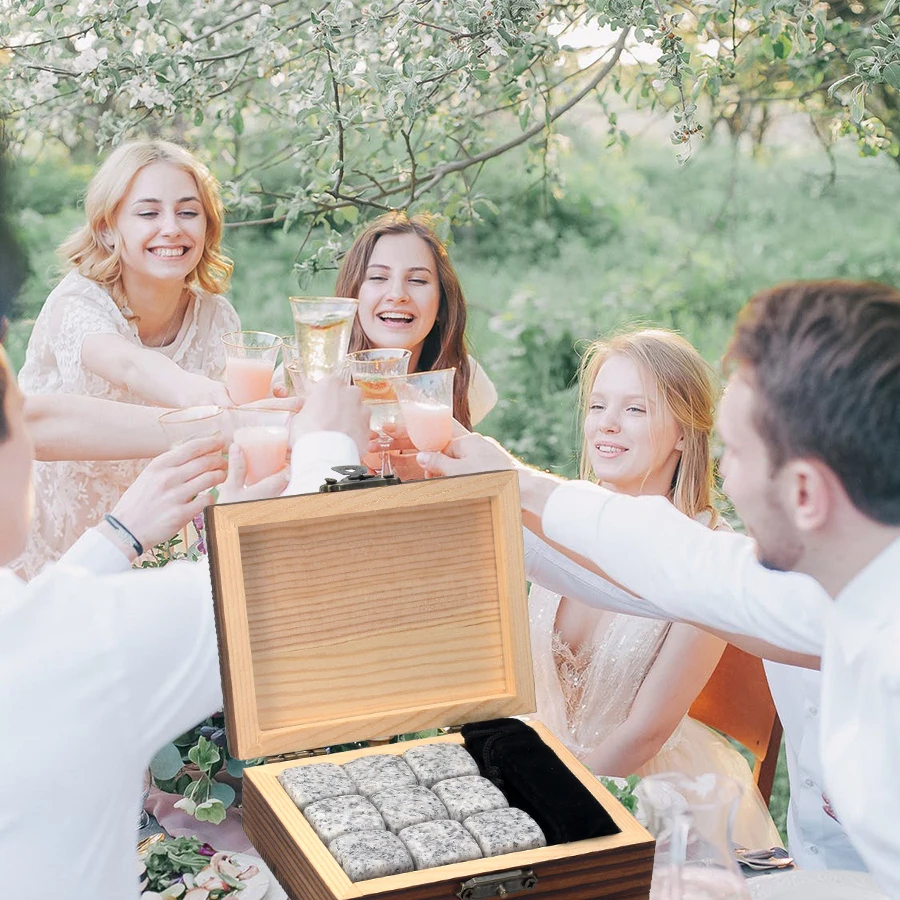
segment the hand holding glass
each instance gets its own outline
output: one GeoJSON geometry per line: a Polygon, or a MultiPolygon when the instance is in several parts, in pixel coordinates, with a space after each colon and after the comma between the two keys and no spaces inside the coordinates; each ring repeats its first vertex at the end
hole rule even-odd
{"type": "Polygon", "coordinates": [[[278,335],[254,331],[229,332],[221,337],[226,353],[226,385],[232,401],[237,405],[264,399],[271,395],[271,384],[278,352],[281,346],[282,340],[278,335]]]}
{"type": "Polygon", "coordinates": [[[392,380],[402,416],[410,439],[419,451],[438,452],[443,451],[451,441],[453,432],[453,391],[455,368],[416,373],[392,380]]]}
{"type": "Polygon", "coordinates": [[[292,413],[287,410],[259,408],[234,408],[230,413],[234,426],[233,440],[243,451],[247,469],[246,484],[251,485],[281,471],[286,464],[289,441],[289,423],[292,413]]]}

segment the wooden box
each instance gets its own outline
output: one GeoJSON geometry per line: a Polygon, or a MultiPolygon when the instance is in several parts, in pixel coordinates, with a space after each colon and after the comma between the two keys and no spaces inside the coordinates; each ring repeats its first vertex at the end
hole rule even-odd
{"type": "MultiPolygon", "coordinates": [[[[247,759],[531,712],[534,703],[518,485],[514,472],[499,472],[326,494],[315,494],[210,507],[206,515],[230,751],[235,757],[247,759]]],[[[622,831],[617,835],[352,883],[276,780],[284,768],[327,761],[339,764],[372,753],[401,753],[418,743],[463,740],[458,734],[268,764],[244,770],[243,829],[293,900],[477,898],[517,893],[570,900],[649,897],[654,840],[549,731],[534,723],[541,736],[607,810],[622,831]]]]}

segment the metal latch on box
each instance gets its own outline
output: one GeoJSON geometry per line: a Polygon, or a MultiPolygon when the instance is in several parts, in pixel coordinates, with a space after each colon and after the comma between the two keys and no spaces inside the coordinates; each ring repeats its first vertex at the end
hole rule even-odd
{"type": "Polygon", "coordinates": [[[320,486],[319,492],[335,492],[365,488],[400,484],[401,480],[396,475],[380,476],[370,474],[367,466],[344,465],[332,467],[332,471],[344,476],[341,480],[331,477],[326,478],[324,484],[320,486]]]}
{"type": "Polygon", "coordinates": [[[482,898],[503,897],[519,892],[534,889],[537,885],[538,879],[530,869],[519,869],[495,874],[474,877],[462,883],[456,895],[463,900],[482,900],[482,898]]]}

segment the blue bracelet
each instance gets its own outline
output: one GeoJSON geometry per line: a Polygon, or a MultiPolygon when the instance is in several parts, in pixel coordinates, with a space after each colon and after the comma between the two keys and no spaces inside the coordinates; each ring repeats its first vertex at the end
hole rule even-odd
{"type": "Polygon", "coordinates": [[[106,514],[104,518],[114,530],[132,546],[138,557],[144,553],[144,548],[140,542],[127,527],[111,514],[106,514]]]}

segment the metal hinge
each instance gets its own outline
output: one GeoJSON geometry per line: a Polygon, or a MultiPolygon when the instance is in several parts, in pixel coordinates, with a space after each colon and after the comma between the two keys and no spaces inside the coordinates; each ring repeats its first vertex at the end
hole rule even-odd
{"type": "Polygon", "coordinates": [[[505,872],[475,877],[462,883],[456,895],[462,900],[482,900],[482,898],[503,897],[519,892],[534,889],[537,885],[538,879],[531,869],[518,869],[505,872]]]}

